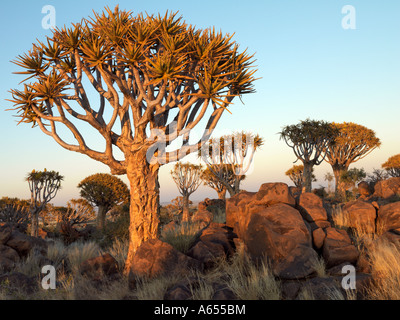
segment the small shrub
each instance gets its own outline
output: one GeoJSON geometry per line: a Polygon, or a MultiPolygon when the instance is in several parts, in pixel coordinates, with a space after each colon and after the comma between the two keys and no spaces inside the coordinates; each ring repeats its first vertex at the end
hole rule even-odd
{"type": "Polygon", "coordinates": [[[193,245],[197,239],[202,229],[201,224],[197,223],[183,222],[179,225],[175,225],[177,226],[171,229],[170,229],[163,233],[162,237],[162,241],[171,244],[174,248],[183,253],[186,253],[193,245]]]}

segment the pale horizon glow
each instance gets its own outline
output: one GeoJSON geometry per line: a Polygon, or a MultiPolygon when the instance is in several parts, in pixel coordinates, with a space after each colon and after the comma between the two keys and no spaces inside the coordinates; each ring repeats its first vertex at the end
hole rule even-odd
{"type": "MultiPolygon", "coordinates": [[[[213,27],[225,33],[235,34],[234,39],[251,53],[255,53],[257,71],[256,93],[243,96],[242,101],[236,99],[230,108],[231,114],[225,112],[213,136],[218,136],[242,130],[257,133],[265,139],[265,144],[255,155],[254,171],[243,183],[242,188],[251,191],[257,191],[264,182],[282,182],[293,185],[285,174],[295,160],[294,153],[279,137],[278,132],[286,125],[295,124],[307,118],[338,122],[354,122],[372,129],[381,140],[382,146],[367,157],[350,167],[364,168],[367,173],[378,167],[391,156],[400,153],[399,137],[400,133],[400,44],[399,40],[400,22],[400,2],[383,2],[362,0],[342,1],[323,1],[313,0],[302,3],[294,0],[240,1],[203,1],[199,7],[185,1],[156,1],[146,2],[119,1],[120,8],[140,12],[165,14],[167,10],[179,12],[187,22],[200,28],[213,27]],[[355,30],[343,30],[342,25],[342,7],[350,4],[356,9],[357,23],[355,30]]],[[[115,7],[116,1],[24,1],[3,3],[0,22],[3,44],[0,56],[2,75],[0,79],[0,95],[1,99],[0,118],[0,196],[30,198],[28,183],[24,181],[26,174],[34,169],[59,171],[65,178],[62,188],[52,203],[63,206],[72,198],[79,198],[78,183],[89,175],[100,172],[109,173],[108,167],[85,156],[64,149],[39,129],[23,124],[17,126],[14,113],[6,110],[12,107],[8,90],[21,87],[17,84],[23,80],[23,76],[11,74],[19,68],[10,62],[18,55],[25,53],[37,39],[43,41],[51,32],[42,28],[42,8],[50,3],[56,10],[56,26],[69,25],[102,10],[106,6],[115,7]]],[[[170,175],[172,163],[160,169],[161,202],[167,202],[180,195],[170,175]]],[[[217,197],[217,193],[209,188],[202,186],[190,198],[194,201],[217,197]]],[[[315,167],[317,181],[312,186],[326,185],[324,175],[332,170],[328,163],[315,167]]],[[[190,155],[182,161],[198,162],[196,155],[190,155]]],[[[129,185],[126,176],[121,179],[129,185]]]]}

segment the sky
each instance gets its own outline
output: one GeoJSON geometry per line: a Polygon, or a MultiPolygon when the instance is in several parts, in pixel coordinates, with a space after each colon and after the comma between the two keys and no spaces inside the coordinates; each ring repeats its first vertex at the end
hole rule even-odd
{"type": "MultiPolygon", "coordinates": [[[[19,88],[22,76],[11,74],[19,69],[9,61],[29,50],[36,39],[43,41],[52,33],[41,26],[47,12],[42,13],[43,6],[50,5],[56,9],[56,26],[70,25],[92,15],[92,10],[99,12],[106,6],[113,8],[116,4],[135,13],[164,14],[167,10],[178,11],[185,21],[199,28],[214,27],[224,33],[235,34],[233,39],[244,49],[255,54],[257,69],[255,87],[256,93],[243,96],[242,102],[236,98],[230,109],[233,114],[225,113],[218,124],[214,137],[240,130],[257,133],[265,139],[265,145],[255,154],[254,169],[244,182],[242,188],[251,191],[257,191],[264,182],[282,182],[292,184],[285,174],[296,159],[292,150],[280,139],[278,134],[284,126],[294,124],[307,118],[338,122],[354,122],[372,129],[381,140],[382,146],[367,157],[351,166],[364,169],[369,174],[391,156],[400,153],[400,40],[400,2],[389,0],[326,0],[265,0],[261,1],[209,0],[195,3],[188,1],[173,0],[167,1],[75,1],[33,1],[3,1],[0,16],[1,47],[0,54],[0,146],[0,196],[17,197],[26,199],[30,197],[28,185],[24,177],[33,170],[57,170],[65,177],[62,188],[52,203],[64,206],[68,200],[79,197],[78,183],[89,175],[100,172],[109,173],[108,167],[85,156],[64,149],[38,129],[25,124],[18,125],[13,112],[5,110],[12,107],[9,90],[19,88]],[[344,10],[346,5],[351,5],[355,15],[353,20],[349,20],[349,11],[344,10]],[[351,29],[343,27],[354,21],[351,29]]],[[[170,175],[172,164],[161,167],[160,173],[161,202],[168,202],[179,195],[170,175]]],[[[331,170],[329,164],[324,163],[314,169],[317,179],[313,186],[326,185],[324,175],[331,170]]],[[[202,186],[191,196],[194,201],[218,196],[213,190],[202,186]]],[[[197,161],[192,154],[182,161],[197,161]]]]}

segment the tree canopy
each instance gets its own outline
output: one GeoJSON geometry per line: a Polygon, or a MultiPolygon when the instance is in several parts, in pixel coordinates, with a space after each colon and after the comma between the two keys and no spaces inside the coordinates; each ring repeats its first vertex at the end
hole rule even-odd
{"type": "Polygon", "coordinates": [[[382,168],[386,170],[390,177],[400,177],[400,153],[389,158],[386,162],[382,164],[382,168]]]}
{"type": "Polygon", "coordinates": [[[94,206],[102,206],[108,208],[108,210],[117,205],[129,200],[129,190],[126,184],[122,180],[115,176],[108,174],[103,173],[99,173],[87,177],[78,184],[78,188],[80,188],[80,196],[90,202],[94,206]]]}

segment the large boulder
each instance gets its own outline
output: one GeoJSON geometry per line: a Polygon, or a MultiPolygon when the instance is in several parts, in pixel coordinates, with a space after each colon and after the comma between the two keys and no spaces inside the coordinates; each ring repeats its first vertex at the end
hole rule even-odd
{"type": "Polygon", "coordinates": [[[262,185],[257,193],[243,191],[231,198],[227,200],[226,211],[226,224],[234,229],[234,232],[241,238],[245,234],[247,225],[251,216],[250,209],[257,206],[266,207],[281,203],[295,207],[296,202],[289,190],[288,185],[283,183],[267,183],[262,185]]]}
{"type": "Polygon", "coordinates": [[[318,256],[312,248],[312,244],[310,231],[297,210],[286,204],[278,203],[268,207],[253,207],[250,211],[250,218],[244,234],[243,240],[246,250],[252,259],[256,261],[264,261],[266,258],[270,262],[275,274],[284,279],[296,279],[303,278],[312,274],[315,272],[312,261],[318,256]]]}
{"type": "Polygon", "coordinates": [[[350,264],[355,264],[357,261],[359,256],[359,252],[353,244],[349,236],[345,230],[341,230],[333,228],[326,228],[326,237],[324,241],[323,250],[323,256],[325,260],[327,268],[339,265],[347,261],[350,264]]]}
{"type": "Polygon", "coordinates": [[[396,195],[396,194],[400,194],[400,177],[394,177],[396,178],[392,178],[385,180],[380,181],[375,185],[374,189],[374,193],[373,196],[376,197],[386,199],[390,198],[396,195]]]}
{"type": "Polygon", "coordinates": [[[185,275],[192,269],[203,269],[202,263],[178,251],[169,244],[156,239],[152,239],[145,242],[138,248],[133,258],[131,269],[129,271],[129,283],[135,283],[136,279],[139,278],[152,279],[160,276],[185,275]]]}
{"type": "Polygon", "coordinates": [[[302,193],[299,197],[298,204],[298,208],[304,219],[312,225],[314,229],[320,227],[324,228],[330,226],[328,219],[327,213],[323,205],[323,201],[320,197],[313,193],[302,193]]]}
{"type": "Polygon", "coordinates": [[[104,255],[92,258],[82,262],[79,269],[80,269],[81,274],[86,276],[91,279],[99,281],[106,277],[110,277],[114,275],[119,273],[119,268],[118,263],[115,258],[108,253],[104,254],[104,255]]]}
{"type": "Polygon", "coordinates": [[[359,200],[355,200],[357,201],[352,201],[345,204],[342,209],[343,213],[347,219],[349,227],[361,230],[367,233],[371,233],[371,234],[375,232],[376,211],[375,207],[371,204],[367,202],[359,200]]]}
{"type": "Polygon", "coordinates": [[[393,202],[395,203],[390,203],[383,206],[379,208],[378,213],[377,225],[380,230],[378,230],[382,233],[386,232],[386,231],[398,229],[400,228],[400,202],[393,202]]]}

